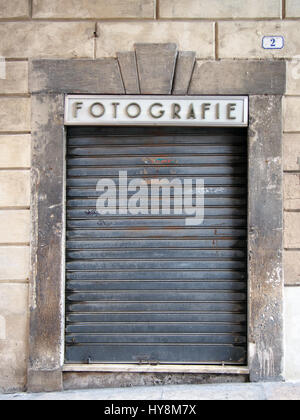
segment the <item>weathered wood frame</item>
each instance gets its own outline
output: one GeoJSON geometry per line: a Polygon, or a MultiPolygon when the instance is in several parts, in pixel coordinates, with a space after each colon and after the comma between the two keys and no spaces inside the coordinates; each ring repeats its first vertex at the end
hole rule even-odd
{"type": "MultiPolygon", "coordinates": [[[[65,94],[105,94],[122,95],[126,94],[185,95],[250,95],[249,153],[249,256],[248,367],[237,369],[230,367],[188,367],[185,371],[182,366],[165,368],[166,372],[230,373],[249,373],[251,381],[277,381],[283,379],[283,285],[282,262],[283,233],[282,186],[282,96],[285,91],[286,70],[284,61],[196,61],[194,52],[177,52],[176,44],[137,44],[134,52],[118,54],[118,59],[80,60],[33,60],[30,64],[30,85],[32,97],[32,209],[29,360],[28,367],[28,391],[50,391],[63,389],[64,351],[64,228],[65,213],[64,180],[65,163],[64,100],[65,94]]],[[[122,367],[89,366],[89,371],[121,371],[122,367]]],[[[161,367],[137,367],[130,370],[136,372],[163,371],[161,367]]]]}

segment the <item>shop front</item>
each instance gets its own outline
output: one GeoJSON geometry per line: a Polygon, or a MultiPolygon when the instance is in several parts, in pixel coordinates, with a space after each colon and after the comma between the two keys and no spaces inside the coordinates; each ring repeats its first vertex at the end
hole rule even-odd
{"type": "Polygon", "coordinates": [[[30,341],[28,375],[28,389],[34,391],[55,390],[70,386],[79,388],[91,378],[100,385],[108,375],[113,386],[155,382],[155,375],[168,375],[170,383],[177,383],[180,375],[194,375],[196,381],[223,375],[235,380],[274,381],[283,379],[283,284],[282,265],[283,237],[282,184],[282,97],[285,91],[285,63],[278,61],[196,61],[194,52],[178,52],[176,44],[136,44],[134,52],[116,54],[118,59],[80,60],[32,60],[30,68],[30,81],[32,97],[32,221],[30,307],[30,341]]]}

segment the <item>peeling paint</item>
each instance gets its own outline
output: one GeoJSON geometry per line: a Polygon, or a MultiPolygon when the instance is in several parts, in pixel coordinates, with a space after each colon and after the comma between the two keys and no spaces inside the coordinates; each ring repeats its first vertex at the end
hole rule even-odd
{"type": "Polygon", "coordinates": [[[273,350],[270,348],[264,348],[258,350],[258,358],[260,367],[261,375],[264,377],[273,377],[275,373],[275,367],[273,350]]]}
{"type": "Polygon", "coordinates": [[[278,266],[273,267],[273,269],[271,273],[267,272],[268,279],[267,282],[276,286],[280,285],[282,281],[282,269],[281,264],[276,265],[278,266]]]}
{"type": "Polygon", "coordinates": [[[253,186],[250,191],[249,214],[249,251],[251,255],[251,263],[249,269],[249,294],[250,298],[249,307],[249,337],[252,343],[249,347],[249,358],[250,380],[256,382],[261,381],[282,380],[283,372],[282,364],[283,356],[283,320],[282,305],[283,301],[282,244],[283,240],[282,217],[282,197],[283,193],[282,182],[282,128],[281,124],[282,114],[281,98],[274,96],[251,96],[250,101],[250,111],[251,119],[249,133],[250,139],[249,158],[252,163],[249,168],[249,177],[253,186]]]}
{"type": "Polygon", "coordinates": [[[0,340],[6,340],[6,321],[5,317],[0,315],[0,340]]]}
{"type": "Polygon", "coordinates": [[[249,342],[248,348],[249,358],[252,359],[255,357],[256,351],[256,344],[254,343],[249,342]]]}

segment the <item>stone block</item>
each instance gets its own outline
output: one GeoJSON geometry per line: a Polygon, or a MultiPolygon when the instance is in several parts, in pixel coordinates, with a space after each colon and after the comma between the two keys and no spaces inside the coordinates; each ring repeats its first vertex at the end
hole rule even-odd
{"type": "Polygon", "coordinates": [[[135,95],[140,93],[139,80],[138,74],[137,70],[136,55],[134,51],[128,52],[121,52],[117,53],[118,60],[126,93],[127,94],[131,94],[135,95]]]}
{"type": "Polygon", "coordinates": [[[178,55],[174,80],[173,95],[187,95],[193,72],[195,65],[195,53],[188,51],[178,52],[178,55]]]}
{"type": "Polygon", "coordinates": [[[287,132],[300,132],[300,120],[299,116],[300,110],[300,96],[298,97],[286,97],[284,101],[284,131],[287,132]]]}
{"type": "Polygon", "coordinates": [[[28,207],[30,204],[30,171],[22,170],[16,171],[12,170],[4,170],[0,172],[0,207],[28,207]]]}
{"type": "Polygon", "coordinates": [[[300,286],[300,251],[295,250],[284,251],[284,271],[285,285],[287,285],[300,286]]]}
{"type": "Polygon", "coordinates": [[[30,98],[12,98],[2,97],[0,100],[0,130],[3,132],[16,132],[20,131],[22,132],[26,131],[30,131],[31,123],[31,109],[30,105],[31,103],[30,98]]]}
{"type": "Polygon", "coordinates": [[[29,1],[27,0],[0,0],[0,19],[24,18],[29,18],[30,14],[29,5],[29,1]]]}
{"type": "Polygon", "coordinates": [[[98,23],[98,29],[99,37],[97,41],[97,58],[115,56],[117,51],[133,51],[135,43],[177,43],[178,50],[187,51],[192,50],[196,52],[198,58],[214,58],[214,23],[210,22],[181,22],[168,22],[164,21],[148,22],[104,22],[98,23]]]}
{"type": "Polygon", "coordinates": [[[266,382],[279,381],[283,379],[283,359],[284,355],[283,340],[283,283],[282,260],[283,224],[282,199],[282,127],[282,102],[280,96],[250,95],[249,110],[251,117],[248,131],[249,157],[250,161],[249,172],[250,187],[248,197],[248,224],[249,228],[248,249],[248,254],[251,258],[248,281],[250,301],[248,310],[249,334],[248,332],[249,348],[248,362],[251,382],[266,382]]]}
{"type": "Polygon", "coordinates": [[[300,37],[298,36],[299,26],[298,22],[289,21],[273,22],[269,21],[235,22],[219,22],[219,58],[231,58],[242,59],[240,58],[251,59],[292,58],[296,55],[299,55],[300,47],[300,37]],[[262,45],[263,36],[283,36],[285,40],[285,45],[283,49],[274,50],[264,49],[262,45]]]}
{"type": "Polygon", "coordinates": [[[31,139],[30,135],[0,135],[0,168],[29,168],[31,159],[31,139]]]}
{"type": "Polygon", "coordinates": [[[300,132],[299,134],[295,133],[297,134],[284,134],[283,139],[283,154],[284,170],[287,171],[299,171],[300,173],[300,132]]]}
{"type": "Polygon", "coordinates": [[[60,57],[73,59],[80,58],[94,58],[94,40],[95,24],[92,22],[43,22],[31,21],[29,22],[4,22],[0,23],[0,37],[1,41],[0,48],[0,56],[7,58],[51,58],[60,57]]]}
{"type": "Polygon", "coordinates": [[[28,93],[28,62],[21,62],[15,61],[13,62],[7,61],[4,63],[5,67],[5,78],[0,78],[0,94],[24,94],[28,93]]]}
{"type": "MultiPolygon", "coordinates": [[[[132,372],[92,372],[64,372],[64,390],[95,389],[106,389],[109,396],[116,392],[116,396],[118,388],[122,388],[125,392],[126,388],[134,390],[134,387],[138,387],[139,398],[143,398],[142,396],[144,392],[148,394],[149,399],[155,400],[161,398],[156,395],[157,387],[163,387],[164,390],[168,390],[168,399],[175,399],[174,394],[180,385],[189,385],[202,387],[206,384],[212,384],[241,383],[249,381],[247,375],[214,374],[184,373],[168,373],[146,372],[142,373],[132,372]],[[149,392],[151,389],[151,397],[149,398],[149,392]]],[[[199,390],[192,396],[191,391],[188,395],[180,391],[180,395],[184,401],[192,397],[191,399],[199,399],[199,390]]],[[[130,391],[131,396],[135,395],[130,391]]],[[[207,400],[205,395],[204,400],[207,400]]]]}
{"type": "Polygon", "coordinates": [[[284,61],[270,61],[242,60],[200,61],[199,59],[196,64],[189,91],[189,94],[196,95],[249,95],[274,94],[272,95],[284,94],[286,86],[286,67],[284,61]]]}
{"type": "Polygon", "coordinates": [[[155,0],[96,0],[79,0],[81,1],[67,0],[62,1],[60,0],[33,0],[33,18],[59,19],[57,18],[80,19],[95,18],[99,19],[134,18],[155,18],[155,0]]]}
{"type": "Polygon", "coordinates": [[[300,212],[285,212],[284,220],[285,224],[285,229],[284,234],[285,236],[284,241],[284,245],[286,249],[300,249],[300,212]]]}
{"type": "Polygon", "coordinates": [[[0,243],[6,244],[13,243],[26,243],[30,241],[30,210],[0,210],[0,243]]]}
{"type": "Polygon", "coordinates": [[[117,60],[114,58],[106,58],[95,60],[76,60],[70,65],[70,60],[32,60],[30,68],[30,92],[36,93],[45,91],[59,93],[73,93],[100,92],[103,94],[123,94],[125,93],[117,60]]]}
{"type": "Polygon", "coordinates": [[[300,95],[300,55],[298,55],[294,57],[292,61],[287,61],[287,95],[300,95]]]}
{"type": "Polygon", "coordinates": [[[141,93],[145,95],[157,94],[160,95],[170,95],[171,93],[177,55],[177,44],[169,43],[167,44],[137,44],[135,46],[141,93]]]}
{"type": "Polygon", "coordinates": [[[0,268],[1,266],[0,275],[0,280],[5,281],[24,281],[28,279],[29,275],[29,246],[0,246],[0,268]]]}
{"type": "Polygon", "coordinates": [[[218,0],[160,0],[159,5],[159,18],[185,18],[216,19],[220,19],[243,18],[247,19],[256,18],[280,18],[281,14],[281,4],[280,0],[245,0],[241,1],[231,0],[222,1],[218,0]]]}
{"type": "Polygon", "coordinates": [[[299,18],[300,16],[300,4],[299,0],[286,0],[286,17],[291,18],[299,18]]]}
{"type": "Polygon", "coordinates": [[[28,351],[27,345],[28,341],[28,286],[25,284],[12,284],[0,283],[0,369],[1,373],[0,378],[0,392],[15,392],[24,390],[26,383],[26,374],[28,351]]]}
{"type": "MultiPolygon", "coordinates": [[[[300,210],[300,173],[298,174],[287,174],[287,172],[284,176],[284,209],[287,210],[300,210]]],[[[299,234],[300,236],[300,231],[299,234]]]]}

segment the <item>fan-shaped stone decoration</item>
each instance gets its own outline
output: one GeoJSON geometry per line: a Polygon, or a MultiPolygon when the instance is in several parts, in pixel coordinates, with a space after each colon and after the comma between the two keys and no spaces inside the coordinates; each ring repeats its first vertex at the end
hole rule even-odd
{"type": "Polygon", "coordinates": [[[172,43],[167,44],[135,44],[135,51],[119,53],[117,55],[125,88],[126,94],[151,94],[168,95],[172,94],[177,95],[187,95],[197,55],[193,52],[178,52],[176,44],[172,43]]]}

